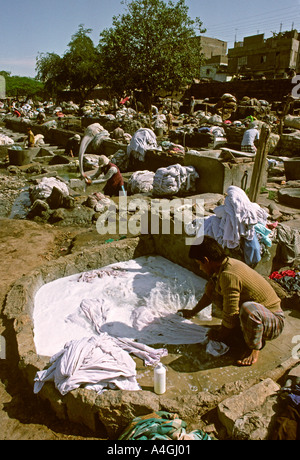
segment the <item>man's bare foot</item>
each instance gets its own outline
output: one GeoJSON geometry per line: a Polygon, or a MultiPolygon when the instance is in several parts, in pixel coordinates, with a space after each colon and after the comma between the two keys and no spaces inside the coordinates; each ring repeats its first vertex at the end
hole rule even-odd
{"type": "Polygon", "coordinates": [[[237,361],[238,364],[242,366],[250,366],[253,364],[257,362],[259,354],[259,350],[252,350],[252,351],[246,354],[242,359],[237,361]]]}

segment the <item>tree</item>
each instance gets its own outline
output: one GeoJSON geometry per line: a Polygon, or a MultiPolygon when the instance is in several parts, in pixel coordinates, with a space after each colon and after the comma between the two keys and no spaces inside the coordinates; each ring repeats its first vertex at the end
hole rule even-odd
{"type": "Polygon", "coordinates": [[[128,10],[125,14],[113,17],[113,24],[111,28],[105,30],[100,34],[99,49],[101,56],[103,77],[107,85],[120,94],[125,90],[141,89],[146,110],[150,110],[152,100],[159,90],[165,90],[171,93],[192,81],[193,77],[198,76],[202,60],[200,40],[195,40],[196,32],[203,33],[201,21],[197,18],[193,21],[188,15],[188,8],[183,0],[178,0],[176,3],[170,0],[167,4],[162,0],[134,0],[129,3],[125,1],[128,10]]]}
{"type": "Polygon", "coordinates": [[[101,77],[99,61],[100,59],[99,52],[88,35],[93,31],[90,29],[85,29],[80,24],[78,32],[73,35],[70,43],[68,45],[70,50],[63,56],[64,66],[66,70],[66,76],[70,89],[76,91],[79,95],[81,103],[87,98],[90,93],[100,81],[100,75],[101,77]]]}
{"type": "Polygon", "coordinates": [[[37,74],[36,78],[44,83],[45,91],[52,97],[56,97],[59,91],[64,89],[67,83],[63,59],[58,55],[54,53],[39,53],[36,62],[37,60],[36,68],[37,74]]]}
{"type": "Polygon", "coordinates": [[[80,25],[78,30],[72,37],[65,54],[61,57],[54,53],[39,54],[37,58],[37,76],[41,81],[45,82],[45,88],[49,91],[52,96],[56,96],[64,89],[68,88],[78,94],[79,99],[81,104],[85,100],[93,89],[100,81],[99,53],[88,34],[91,34],[91,29],[84,29],[83,25],[80,25]]]}
{"type": "Polygon", "coordinates": [[[11,76],[11,72],[0,71],[0,75],[4,77],[5,81],[6,97],[43,97],[44,85],[40,82],[33,78],[28,77],[16,76],[11,76]]]}

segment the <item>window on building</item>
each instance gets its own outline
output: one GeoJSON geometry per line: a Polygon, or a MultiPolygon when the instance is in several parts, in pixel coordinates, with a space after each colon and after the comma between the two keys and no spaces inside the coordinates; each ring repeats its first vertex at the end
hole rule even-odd
{"type": "Polygon", "coordinates": [[[267,57],[266,55],[262,55],[261,58],[261,63],[266,63],[267,57]]]}

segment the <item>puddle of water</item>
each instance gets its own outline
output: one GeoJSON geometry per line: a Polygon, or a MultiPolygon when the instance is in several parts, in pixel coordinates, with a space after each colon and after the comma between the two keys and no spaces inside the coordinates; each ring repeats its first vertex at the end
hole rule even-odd
{"type": "Polygon", "coordinates": [[[9,218],[12,219],[25,219],[30,208],[32,203],[31,202],[29,195],[29,189],[28,187],[24,189],[23,189],[20,194],[16,199],[12,207],[11,212],[9,218]]]}

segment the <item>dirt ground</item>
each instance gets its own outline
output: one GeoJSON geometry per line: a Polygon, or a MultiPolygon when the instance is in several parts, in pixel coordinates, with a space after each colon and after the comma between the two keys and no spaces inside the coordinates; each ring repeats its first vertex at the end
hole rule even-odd
{"type": "Polygon", "coordinates": [[[13,204],[25,183],[23,176],[9,174],[3,169],[0,173],[0,251],[1,255],[0,272],[0,336],[4,337],[5,343],[5,359],[0,359],[0,440],[42,440],[87,439],[91,438],[91,434],[84,427],[60,421],[54,416],[50,408],[43,402],[33,395],[32,387],[21,381],[17,366],[17,351],[12,325],[2,315],[6,295],[10,287],[16,280],[48,261],[64,256],[73,238],[81,229],[57,228],[47,224],[40,224],[25,220],[9,219],[13,204]]]}
{"type": "MultiPolygon", "coordinates": [[[[18,370],[16,364],[16,351],[12,327],[0,314],[0,334],[5,338],[6,346],[6,359],[0,360],[0,440],[46,440],[69,439],[82,439],[91,438],[91,435],[85,428],[59,421],[52,414],[50,409],[33,395],[32,388],[28,388],[19,378],[18,370]]],[[[19,278],[47,261],[61,256],[77,230],[72,231],[58,229],[23,220],[15,220],[0,218],[0,249],[1,253],[0,276],[0,293],[1,313],[7,291],[12,283],[19,278]]]]}

